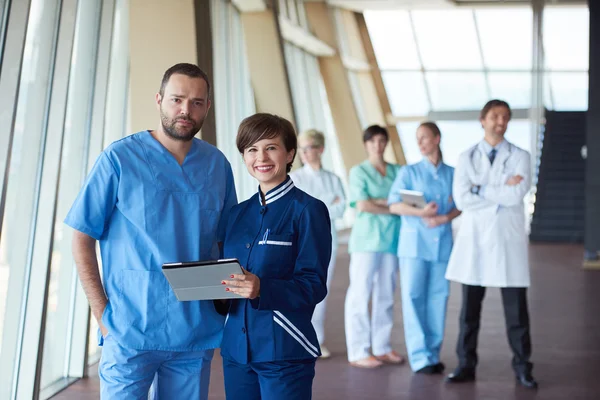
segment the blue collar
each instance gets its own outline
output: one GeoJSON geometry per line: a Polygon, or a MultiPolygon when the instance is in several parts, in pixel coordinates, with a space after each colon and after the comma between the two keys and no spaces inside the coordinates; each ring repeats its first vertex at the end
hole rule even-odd
{"type": "MultiPolygon", "coordinates": [[[[146,130],[137,133],[138,137],[140,138],[141,142],[160,153],[164,156],[169,158],[175,160],[175,157],[170,153],[168,149],[161,144],[157,139],[155,139],[150,130],[146,130]]],[[[198,148],[202,141],[193,137],[191,146],[185,158],[184,162],[189,158],[193,157],[198,150],[198,148]]]]}
{"type": "MultiPolygon", "coordinates": [[[[265,195],[265,205],[270,204],[282,198],[288,193],[295,187],[293,182],[288,174],[285,181],[280,184],[276,187],[268,191],[265,195]]],[[[258,199],[262,207],[262,201],[261,197],[260,186],[259,185],[258,194],[258,199]]]]}

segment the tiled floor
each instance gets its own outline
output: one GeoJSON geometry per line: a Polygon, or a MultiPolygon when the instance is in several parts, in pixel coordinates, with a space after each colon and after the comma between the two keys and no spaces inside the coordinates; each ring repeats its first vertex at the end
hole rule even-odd
{"type": "MultiPolygon", "coordinates": [[[[532,322],[534,375],[541,385],[537,392],[516,386],[510,366],[510,354],[505,334],[503,314],[499,291],[495,289],[488,290],[484,307],[479,349],[480,360],[477,383],[449,386],[443,383],[442,377],[413,375],[408,366],[388,367],[377,370],[363,370],[349,367],[346,360],[343,324],[343,304],[348,281],[348,258],[344,246],[340,246],[334,286],[330,294],[327,323],[327,345],[334,355],[331,359],[318,361],[313,399],[365,399],[473,400],[486,399],[595,400],[600,398],[600,271],[581,270],[582,247],[568,245],[531,245],[532,285],[529,291],[530,313],[532,322]]],[[[457,317],[460,305],[460,286],[453,285],[449,304],[446,339],[441,358],[451,370],[456,364],[454,349],[457,334],[457,317]]],[[[55,397],[57,399],[98,399],[98,380],[93,369],[91,378],[79,381],[55,397]]],[[[213,363],[210,399],[224,399],[221,360],[217,355],[213,363]]],[[[398,301],[396,309],[396,323],[392,340],[395,348],[401,353],[405,352],[401,310],[398,301]]]]}

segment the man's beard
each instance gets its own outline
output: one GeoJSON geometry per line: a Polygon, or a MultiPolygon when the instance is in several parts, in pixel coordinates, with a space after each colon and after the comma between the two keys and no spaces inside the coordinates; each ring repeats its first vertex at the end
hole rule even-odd
{"type": "Polygon", "coordinates": [[[161,109],[160,114],[161,122],[164,132],[171,138],[175,140],[182,141],[191,141],[198,132],[199,132],[203,125],[205,117],[199,121],[195,121],[186,117],[180,117],[173,119],[168,118],[161,109]],[[178,128],[176,124],[179,121],[187,121],[193,124],[187,128],[178,128]]]}

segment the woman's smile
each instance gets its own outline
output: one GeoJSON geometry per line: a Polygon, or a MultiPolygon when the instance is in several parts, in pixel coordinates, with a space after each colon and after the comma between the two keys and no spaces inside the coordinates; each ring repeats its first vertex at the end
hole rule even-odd
{"type": "Polygon", "coordinates": [[[255,166],[255,170],[261,173],[267,173],[273,170],[274,166],[275,165],[262,165],[258,166],[255,166]]]}

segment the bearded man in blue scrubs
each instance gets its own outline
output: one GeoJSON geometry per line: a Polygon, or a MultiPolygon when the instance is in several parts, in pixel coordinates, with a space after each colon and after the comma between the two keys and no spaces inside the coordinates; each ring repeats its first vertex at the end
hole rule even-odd
{"type": "Polygon", "coordinates": [[[157,129],[139,132],[112,143],[100,155],[64,222],[75,229],[73,240],[73,253],[81,282],[101,331],[102,356],[99,367],[102,399],[145,399],[155,376],[158,386],[155,394],[160,398],[207,399],[210,367],[214,349],[221,344],[224,317],[216,312],[212,301],[178,302],[161,271],[162,263],[169,262],[216,259],[225,233],[225,225],[230,210],[237,202],[230,164],[219,150],[194,136],[201,128],[210,107],[210,86],[207,75],[194,64],[178,64],[166,70],[155,102],[161,119],[157,129]],[[103,280],[101,282],[95,248],[97,240],[100,244],[103,280]]]}

